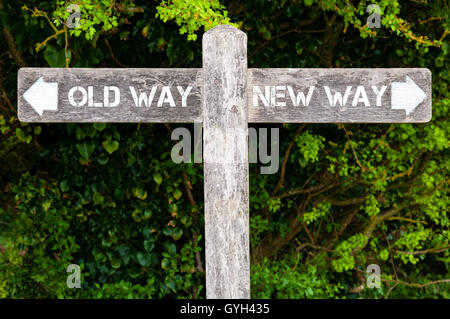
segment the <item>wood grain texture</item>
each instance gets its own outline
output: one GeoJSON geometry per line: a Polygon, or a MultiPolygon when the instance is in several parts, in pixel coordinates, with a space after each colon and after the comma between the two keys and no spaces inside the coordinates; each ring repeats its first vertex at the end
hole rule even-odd
{"type": "MultiPolygon", "coordinates": [[[[306,123],[360,122],[369,123],[397,123],[428,122],[431,118],[431,72],[427,69],[397,69],[248,69],[247,94],[249,112],[248,117],[250,123],[306,123]],[[392,82],[404,83],[407,75],[427,94],[425,98],[409,115],[403,109],[392,109],[392,82]],[[285,102],[285,106],[265,105],[259,100],[258,106],[254,106],[254,85],[264,93],[265,86],[286,88],[277,92],[285,96],[276,98],[276,103],[285,102]],[[331,106],[324,87],[328,86],[332,95],[339,90],[343,96],[348,85],[352,87],[345,106],[331,106]],[[301,91],[306,96],[310,87],[315,86],[308,107],[301,103],[297,106],[293,105],[288,86],[296,96],[301,91]],[[352,103],[358,85],[364,87],[370,106],[360,102],[354,107],[352,103]],[[382,96],[380,105],[376,105],[376,95],[371,86],[379,88],[386,85],[386,90],[382,96]]],[[[201,103],[201,91],[203,83],[203,69],[66,69],[44,68],[21,68],[18,77],[18,107],[19,119],[24,122],[199,122],[203,121],[201,103]],[[115,108],[85,106],[77,108],[69,104],[68,95],[70,88],[77,86],[94,86],[94,100],[102,102],[103,96],[103,86],[118,86],[121,93],[121,103],[115,108]],[[41,76],[45,82],[58,82],[58,111],[44,111],[41,117],[23,97],[24,92],[34,84],[41,76]],[[149,95],[154,85],[158,86],[151,107],[136,107],[129,86],[135,87],[137,94],[144,92],[149,95]],[[156,105],[163,86],[170,86],[176,107],[170,107],[166,102],[161,108],[156,105]],[[193,86],[192,90],[188,96],[186,108],[181,106],[181,98],[176,87],[180,85],[184,87],[193,86]]]]}
{"type": "MultiPolygon", "coordinates": [[[[133,123],[146,122],[202,122],[201,96],[202,78],[200,69],[150,69],[142,68],[132,69],[72,68],[68,69],[58,68],[20,68],[18,75],[18,111],[19,119],[24,122],[129,122],[133,123]],[[41,117],[24,98],[23,95],[41,76],[45,82],[58,82],[58,111],[53,111],[46,110],[41,117]],[[120,104],[116,107],[90,107],[87,104],[79,107],[70,105],[68,96],[70,89],[76,86],[80,86],[87,90],[87,86],[93,86],[94,101],[101,104],[104,99],[104,86],[117,86],[120,90],[120,104]],[[149,96],[153,86],[157,86],[153,100],[149,107],[145,107],[143,103],[137,108],[129,86],[134,87],[137,95],[144,91],[149,96]],[[161,107],[157,106],[163,86],[170,86],[175,105],[175,107],[171,107],[166,101],[161,107]],[[186,107],[182,107],[182,98],[176,86],[192,86],[192,90],[187,97],[186,107]]],[[[81,100],[80,93],[76,100],[81,100]]]]}
{"type": "Polygon", "coordinates": [[[428,122],[431,118],[431,72],[427,69],[412,68],[406,69],[398,68],[384,69],[276,69],[266,68],[268,69],[248,69],[248,90],[249,122],[256,123],[326,123],[345,122],[378,123],[428,122]],[[287,106],[265,106],[260,102],[256,108],[253,104],[253,86],[291,86],[293,91],[296,95],[300,90],[306,96],[310,87],[315,86],[309,105],[305,106],[300,102],[298,107],[293,105],[288,90],[283,90],[285,98],[278,98],[277,101],[285,102],[287,106]],[[413,112],[407,115],[404,109],[391,109],[392,90],[390,85],[394,82],[405,82],[408,75],[426,94],[425,99],[417,106],[413,112]],[[331,107],[324,86],[328,86],[332,95],[337,89],[344,95],[347,86],[352,86],[346,105],[331,107]],[[364,86],[370,105],[369,107],[360,102],[355,106],[351,105],[358,86],[364,86]],[[371,86],[375,86],[379,89],[383,86],[387,87],[381,98],[381,105],[376,106],[376,96],[371,86]]]}
{"type": "Polygon", "coordinates": [[[250,298],[249,201],[247,122],[246,88],[247,60],[247,39],[246,34],[233,27],[224,25],[213,28],[203,35],[203,62],[204,84],[203,91],[204,133],[204,178],[205,200],[206,292],[207,298],[250,298]]]}

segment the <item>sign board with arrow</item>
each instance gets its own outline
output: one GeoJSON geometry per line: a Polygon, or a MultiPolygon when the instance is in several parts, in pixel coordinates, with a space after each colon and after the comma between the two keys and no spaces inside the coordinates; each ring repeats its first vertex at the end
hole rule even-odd
{"type": "MultiPolygon", "coordinates": [[[[398,122],[428,122],[431,117],[431,72],[427,69],[248,69],[247,87],[248,122],[253,123],[297,123],[370,122],[375,123],[398,122]]],[[[201,91],[203,80],[202,69],[145,69],[80,69],[24,68],[19,71],[19,119],[25,122],[202,122],[201,91]]]]}
{"type": "Polygon", "coordinates": [[[76,68],[72,69],[54,68],[20,68],[18,75],[18,115],[20,120],[24,122],[130,122],[134,123],[147,122],[201,122],[201,104],[200,89],[202,85],[201,78],[201,69],[100,69],[76,68]]]}
{"type": "Polygon", "coordinates": [[[344,122],[370,122],[375,123],[400,122],[428,122],[431,118],[431,74],[428,69],[412,68],[394,68],[390,69],[249,69],[249,77],[248,81],[252,87],[252,91],[248,92],[249,122],[299,123],[344,122]]]}

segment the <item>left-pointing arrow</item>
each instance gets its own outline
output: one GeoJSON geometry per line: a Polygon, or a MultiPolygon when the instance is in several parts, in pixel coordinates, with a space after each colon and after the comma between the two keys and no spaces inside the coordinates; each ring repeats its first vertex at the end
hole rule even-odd
{"type": "Polygon", "coordinates": [[[30,104],[37,113],[42,117],[44,110],[55,111],[58,109],[58,83],[54,82],[44,82],[43,77],[40,77],[23,95],[24,99],[30,104]]]}

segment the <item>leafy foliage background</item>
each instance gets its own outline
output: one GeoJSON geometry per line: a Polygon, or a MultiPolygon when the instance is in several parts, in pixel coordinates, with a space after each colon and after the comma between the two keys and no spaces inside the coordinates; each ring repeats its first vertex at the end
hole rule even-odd
{"type": "Polygon", "coordinates": [[[70,1],[0,1],[0,216],[0,298],[204,298],[203,201],[202,165],[174,164],[170,159],[172,125],[38,124],[30,125],[18,121],[16,111],[17,69],[24,66],[61,67],[201,67],[201,33],[218,24],[228,22],[248,33],[249,67],[427,67],[433,74],[433,119],[426,124],[281,125],[281,170],[276,175],[260,175],[258,165],[251,165],[250,188],[252,298],[448,298],[450,294],[448,192],[450,162],[449,155],[449,1],[358,1],[328,0],[280,1],[244,0],[222,1],[186,0],[148,1],[76,0],[81,10],[80,28],[68,29],[63,25],[70,13],[65,10],[70,1]],[[370,264],[381,265],[382,288],[367,290],[365,269],[370,264]],[[74,262],[82,267],[82,289],[68,289],[66,267],[74,262]],[[380,5],[382,21],[381,29],[368,29],[366,7],[372,3],[380,5]]]}

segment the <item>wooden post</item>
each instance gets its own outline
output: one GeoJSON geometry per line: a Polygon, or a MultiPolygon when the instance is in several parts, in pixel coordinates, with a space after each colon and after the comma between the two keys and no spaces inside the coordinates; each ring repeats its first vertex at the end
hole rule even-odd
{"type": "Polygon", "coordinates": [[[249,225],[249,190],[248,167],[248,118],[246,93],[247,77],[247,37],[245,33],[231,26],[221,25],[206,32],[203,37],[203,73],[204,159],[205,224],[206,268],[206,290],[207,298],[223,299],[234,298],[250,298],[249,225]]]}

